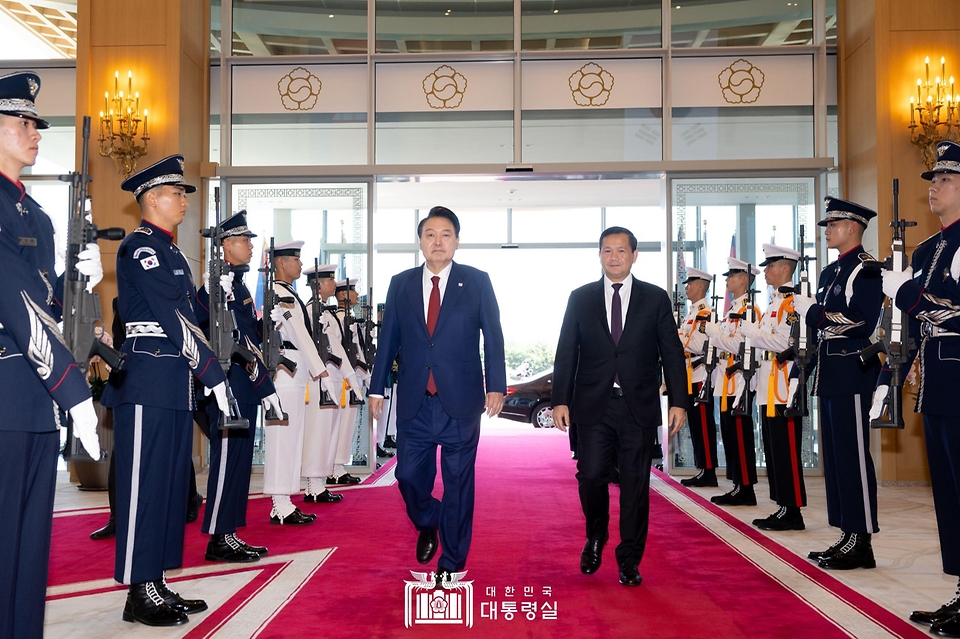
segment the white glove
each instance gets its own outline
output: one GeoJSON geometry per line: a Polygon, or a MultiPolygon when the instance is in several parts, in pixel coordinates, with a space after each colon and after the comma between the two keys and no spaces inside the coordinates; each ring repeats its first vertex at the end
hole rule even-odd
{"type": "Polygon", "coordinates": [[[89,398],[69,409],[69,414],[73,422],[73,435],[79,439],[84,448],[92,459],[99,460],[101,456],[101,452],[99,438],[96,430],[98,421],[92,398],[89,398]]]}
{"type": "Polygon", "coordinates": [[[869,418],[872,420],[879,419],[882,413],[883,404],[889,389],[889,385],[881,385],[876,388],[873,397],[873,402],[869,414],[869,418]]]}
{"type": "Polygon", "coordinates": [[[79,252],[77,256],[78,260],[76,267],[77,271],[83,275],[87,276],[89,280],[86,285],[86,291],[91,294],[93,289],[103,278],[103,271],[100,250],[96,243],[89,243],[84,250],[79,252]]]}
{"type": "Polygon", "coordinates": [[[334,363],[329,362],[324,365],[329,375],[339,377],[341,376],[340,370],[334,363]]]}
{"type": "Polygon", "coordinates": [[[339,404],[340,396],[340,390],[330,375],[320,378],[320,385],[322,390],[326,392],[330,399],[339,404]]]}
{"type": "Polygon", "coordinates": [[[283,413],[279,397],[275,392],[261,400],[262,405],[265,413],[269,411],[272,407],[277,416],[282,416],[283,413]]]}
{"type": "Polygon", "coordinates": [[[278,305],[272,309],[270,316],[271,320],[273,320],[278,330],[282,327],[283,321],[285,320],[284,313],[284,309],[278,305]]]}
{"type": "Polygon", "coordinates": [[[233,288],[234,280],[232,273],[221,275],[220,280],[221,287],[224,292],[225,299],[229,302],[234,300],[233,288]]]}
{"type": "Polygon", "coordinates": [[[908,267],[907,269],[899,273],[886,270],[882,271],[882,289],[884,294],[892,300],[894,300],[901,286],[913,278],[913,271],[912,267],[908,267]]]}
{"type": "Polygon", "coordinates": [[[793,405],[795,402],[797,393],[799,389],[799,378],[792,378],[789,383],[788,396],[788,405],[793,405]]]}
{"type": "Polygon", "coordinates": [[[716,322],[706,322],[705,325],[705,333],[709,339],[714,339],[718,338],[721,334],[721,328],[720,323],[716,322]]]}
{"type": "Polygon", "coordinates": [[[218,384],[214,387],[212,389],[208,388],[205,389],[205,393],[208,397],[212,392],[215,396],[219,409],[226,415],[230,416],[230,409],[227,398],[227,384],[225,381],[218,384]]]}
{"type": "Polygon", "coordinates": [[[744,337],[749,339],[754,340],[761,334],[761,330],[759,324],[751,323],[743,323],[740,327],[741,333],[744,337]]]}
{"type": "Polygon", "coordinates": [[[371,380],[371,376],[369,372],[362,369],[357,369],[356,372],[358,379],[366,385],[369,386],[370,380],[371,380]]]}
{"type": "Polygon", "coordinates": [[[345,378],[349,385],[351,389],[358,397],[362,397],[362,389],[356,376],[356,375],[352,375],[345,378]]]}
{"type": "Polygon", "coordinates": [[[811,307],[816,304],[816,300],[812,297],[801,295],[795,295],[793,299],[794,301],[794,307],[801,319],[805,319],[808,312],[811,307]]]}

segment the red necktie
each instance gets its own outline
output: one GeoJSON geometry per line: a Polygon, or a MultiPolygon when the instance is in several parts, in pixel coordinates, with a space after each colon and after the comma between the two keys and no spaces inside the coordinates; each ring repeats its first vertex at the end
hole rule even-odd
{"type": "MultiPolygon", "coordinates": [[[[427,315],[427,327],[429,335],[432,337],[436,326],[439,315],[441,303],[439,286],[440,276],[433,276],[431,279],[433,286],[430,296],[427,315]]],[[[437,391],[432,370],[431,369],[429,376],[426,389],[428,393],[436,395],[437,391]]]]}

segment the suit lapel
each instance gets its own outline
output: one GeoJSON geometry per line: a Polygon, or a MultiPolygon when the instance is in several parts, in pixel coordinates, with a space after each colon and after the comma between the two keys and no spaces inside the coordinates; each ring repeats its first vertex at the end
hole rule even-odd
{"type": "Polygon", "coordinates": [[[445,289],[436,327],[434,331],[435,336],[439,331],[447,318],[452,313],[452,309],[457,303],[464,290],[462,274],[461,270],[456,262],[453,263],[445,289]]]}
{"type": "Polygon", "coordinates": [[[593,294],[596,301],[593,305],[596,310],[598,318],[608,339],[613,342],[606,310],[604,280],[602,276],[600,281],[595,284],[595,290],[593,294]]]}
{"type": "Polygon", "coordinates": [[[410,279],[406,283],[406,292],[410,303],[413,308],[413,315],[418,318],[418,323],[426,334],[427,330],[424,312],[423,286],[422,282],[423,274],[423,265],[420,269],[416,269],[411,275],[410,279]]]}
{"type": "Polygon", "coordinates": [[[640,292],[639,281],[631,275],[632,280],[631,285],[631,292],[630,299],[623,328],[625,333],[630,323],[631,318],[636,316],[639,312],[641,295],[640,292]]]}

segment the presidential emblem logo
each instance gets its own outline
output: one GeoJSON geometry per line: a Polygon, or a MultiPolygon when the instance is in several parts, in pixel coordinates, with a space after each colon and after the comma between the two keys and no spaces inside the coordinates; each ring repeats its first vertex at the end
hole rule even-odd
{"type": "Polygon", "coordinates": [[[405,581],[404,599],[405,605],[404,626],[409,628],[415,625],[457,625],[469,628],[473,626],[473,581],[461,581],[467,571],[444,574],[440,585],[436,584],[436,573],[410,571],[416,581],[405,581]]]}

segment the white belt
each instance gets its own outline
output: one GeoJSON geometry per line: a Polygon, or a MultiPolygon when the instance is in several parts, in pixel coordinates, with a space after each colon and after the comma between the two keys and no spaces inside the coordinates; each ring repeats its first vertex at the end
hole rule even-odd
{"type": "Polygon", "coordinates": [[[942,329],[938,326],[928,322],[921,323],[921,335],[928,337],[949,337],[960,336],[960,333],[949,331],[942,329]]]}
{"type": "Polygon", "coordinates": [[[151,321],[145,322],[128,322],[125,324],[126,336],[128,338],[143,336],[156,337],[167,337],[161,325],[157,322],[151,321]]]}

